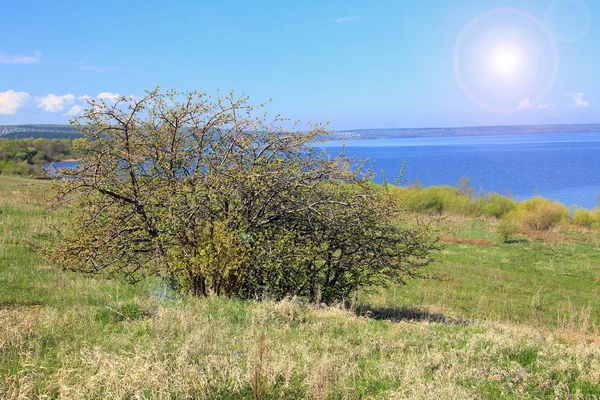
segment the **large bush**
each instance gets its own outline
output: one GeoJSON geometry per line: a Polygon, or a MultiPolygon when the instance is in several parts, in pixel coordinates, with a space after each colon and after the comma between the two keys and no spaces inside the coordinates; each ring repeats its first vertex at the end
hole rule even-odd
{"type": "Polygon", "coordinates": [[[568,211],[566,207],[558,203],[539,197],[524,201],[517,204],[516,208],[507,215],[508,219],[523,229],[538,230],[548,230],[561,223],[567,221],[568,211]]]}
{"type": "Polygon", "coordinates": [[[386,190],[371,183],[368,176],[360,175],[344,156],[332,158],[310,145],[319,135],[327,134],[320,126],[304,132],[278,128],[278,120],[268,121],[242,98],[227,96],[213,100],[201,93],[160,92],[156,90],[139,100],[120,98],[116,103],[92,102],[83,115],[74,121],[76,129],[85,133],[87,140],[78,142],[78,151],[85,155],[74,170],[63,170],[58,181],[58,205],[70,205],[74,218],[61,230],[60,239],[52,251],[52,259],[64,268],[109,276],[120,276],[134,282],[155,274],[196,295],[216,294],[244,297],[269,297],[302,296],[314,301],[334,302],[345,299],[354,291],[418,275],[421,267],[430,261],[430,251],[436,247],[435,235],[428,226],[402,226],[386,190]]]}

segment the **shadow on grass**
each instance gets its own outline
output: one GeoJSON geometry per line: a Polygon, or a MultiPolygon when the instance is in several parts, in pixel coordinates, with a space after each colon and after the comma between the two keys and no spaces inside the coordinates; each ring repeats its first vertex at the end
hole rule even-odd
{"type": "Polygon", "coordinates": [[[431,312],[425,309],[416,307],[376,307],[364,305],[365,306],[359,306],[355,309],[355,313],[360,316],[377,320],[385,320],[394,322],[407,321],[424,321],[456,325],[467,325],[471,321],[464,319],[459,319],[447,316],[441,313],[431,312]]]}
{"type": "Polygon", "coordinates": [[[42,307],[46,306],[45,302],[40,300],[34,300],[32,301],[27,299],[22,301],[18,300],[10,300],[4,301],[0,300],[0,310],[16,309],[23,307],[42,307]]]}
{"type": "Polygon", "coordinates": [[[529,242],[528,240],[523,238],[518,238],[520,239],[510,239],[502,242],[505,244],[512,244],[521,243],[525,243],[529,242]]]}

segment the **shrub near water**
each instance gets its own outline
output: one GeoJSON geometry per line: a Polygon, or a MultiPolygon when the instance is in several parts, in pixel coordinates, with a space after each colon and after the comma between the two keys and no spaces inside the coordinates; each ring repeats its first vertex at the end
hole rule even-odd
{"type": "Polygon", "coordinates": [[[25,161],[19,161],[3,159],[4,160],[0,160],[0,174],[17,175],[24,175],[28,176],[30,175],[34,175],[39,171],[35,169],[35,166],[30,165],[25,161]]]}
{"type": "Polygon", "coordinates": [[[507,214],[515,208],[516,202],[512,199],[501,195],[497,193],[491,193],[485,196],[477,198],[456,188],[449,186],[432,186],[425,188],[415,187],[403,188],[399,188],[395,193],[396,198],[400,205],[409,210],[419,212],[427,211],[437,213],[450,213],[473,216],[482,216],[500,218],[507,214]]]}
{"type": "Polygon", "coordinates": [[[572,220],[575,225],[589,229],[596,228],[600,228],[600,213],[597,211],[592,211],[585,209],[579,209],[573,214],[572,220]]]}
{"type": "Polygon", "coordinates": [[[516,206],[516,202],[512,199],[508,197],[501,195],[497,193],[491,193],[483,197],[476,200],[476,207],[480,215],[491,217],[500,218],[512,211],[516,206]]]}
{"type": "Polygon", "coordinates": [[[424,188],[420,184],[407,187],[387,186],[398,207],[417,213],[426,212],[441,214],[447,213],[473,217],[489,217],[503,220],[497,231],[506,242],[518,229],[531,230],[549,230],[560,224],[571,224],[588,229],[600,229],[600,208],[592,210],[582,209],[575,210],[569,219],[569,210],[562,204],[538,197],[524,201],[520,203],[511,198],[494,192],[476,198],[461,189],[448,186],[432,186],[424,188]]]}
{"type": "Polygon", "coordinates": [[[473,214],[474,208],[474,202],[469,196],[450,186],[431,186],[423,189],[415,188],[408,188],[397,192],[397,199],[402,206],[412,211],[427,211],[436,213],[440,213],[448,212],[467,215],[473,214]]]}
{"type": "Polygon", "coordinates": [[[540,197],[536,197],[517,204],[516,208],[507,215],[507,218],[522,229],[539,230],[548,230],[567,220],[568,212],[566,207],[558,203],[540,197]]]}

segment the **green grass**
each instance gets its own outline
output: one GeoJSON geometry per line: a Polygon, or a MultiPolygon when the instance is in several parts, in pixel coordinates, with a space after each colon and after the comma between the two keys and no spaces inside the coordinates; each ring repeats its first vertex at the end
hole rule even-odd
{"type": "Polygon", "coordinates": [[[553,328],[572,328],[578,324],[600,324],[600,308],[597,303],[600,290],[600,233],[580,230],[570,227],[571,231],[542,233],[530,231],[516,236],[508,243],[504,243],[496,232],[496,222],[492,221],[452,218],[447,224],[452,236],[464,243],[447,243],[430,270],[439,280],[409,282],[407,286],[383,290],[367,299],[370,303],[404,305],[424,304],[446,307],[470,318],[487,319],[546,326],[553,328]],[[483,242],[473,245],[469,240],[483,242]]]}
{"type": "Polygon", "coordinates": [[[596,332],[599,316],[596,304],[599,234],[580,231],[554,233],[537,240],[530,236],[517,236],[518,241],[504,244],[496,234],[493,221],[452,218],[447,222],[451,239],[429,270],[442,279],[410,282],[407,286],[380,290],[377,294],[360,296],[360,313],[334,307],[305,306],[294,299],[277,303],[229,300],[220,298],[178,298],[153,279],[136,286],[50,269],[39,253],[61,216],[44,213],[42,203],[51,190],[50,183],[0,175],[0,398],[122,399],[135,398],[170,399],[199,398],[418,398],[429,399],[452,398],[600,398],[600,348],[596,332]]]}

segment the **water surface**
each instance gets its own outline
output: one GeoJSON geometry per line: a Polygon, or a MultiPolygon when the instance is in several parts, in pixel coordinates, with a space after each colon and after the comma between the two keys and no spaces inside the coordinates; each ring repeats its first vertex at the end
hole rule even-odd
{"type": "Polygon", "coordinates": [[[395,179],[404,160],[406,165],[404,178],[409,182],[419,179],[424,186],[435,185],[454,185],[461,176],[469,176],[476,191],[480,188],[487,192],[492,191],[510,195],[520,200],[532,197],[536,194],[565,204],[593,208],[600,193],[600,133],[556,134],[543,134],[496,136],[384,139],[335,141],[316,144],[332,154],[338,154],[345,143],[345,154],[361,159],[370,159],[370,164],[378,174],[377,181],[382,182],[384,176],[391,181],[395,179]]]}
{"type": "MultiPolygon", "coordinates": [[[[315,144],[334,155],[345,149],[345,153],[358,159],[370,159],[369,163],[378,174],[376,181],[382,183],[384,175],[389,181],[394,181],[404,160],[406,164],[404,179],[410,184],[418,178],[423,185],[455,185],[461,176],[469,176],[477,193],[481,189],[510,195],[520,201],[538,195],[570,205],[592,208],[596,206],[600,188],[600,133],[552,134],[429,138],[379,139],[362,140],[332,141],[315,144]]],[[[54,167],[72,167],[76,162],[57,162],[54,167]]]]}

